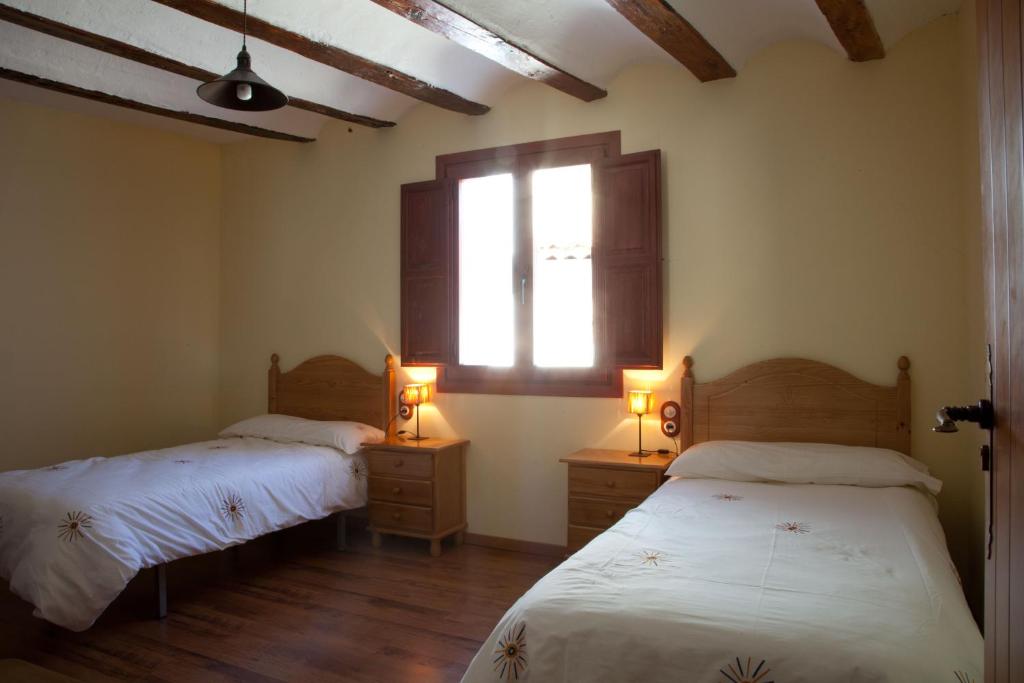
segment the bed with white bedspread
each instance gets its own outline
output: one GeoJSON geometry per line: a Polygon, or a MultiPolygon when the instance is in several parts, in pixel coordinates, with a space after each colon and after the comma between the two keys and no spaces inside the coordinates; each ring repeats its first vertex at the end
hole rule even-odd
{"type": "Polygon", "coordinates": [[[0,473],[0,576],[8,580],[12,591],[36,606],[35,615],[75,631],[87,629],[141,569],[235,545],[271,532],[366,504],[365,459],[333,448],[252,438],[229,438],[116,457],[79,460],[41,469],[0,473]]]}
{"type": "Polygon", "coordinates": [[[910,487],[866,487],[677,479],[668,482],[638,507],[536,584],[507,612],[478,653],[463,680],[469,683],[503,680],[540,681],[628,681],[708,683],[867,682],[962,682],[982,680],[982,639],[963,597],[929,493],[910,487]]]}
{"type": "MultiPolygon", "coordinates": [[[[232,546],[274,531],[366,505],[366,467],[360,445],[392,435],[395,398],[394,358],[387,355],[383,374],[372,373],[340,356],[316,356],[283,373],[274,354],[268,376],[268,414],[240,422],[221,433],[221,439],[114,457],[76,460],[45,468],[0,473],[0,576],[8,581],[12,591],[35,605],[35,615],[72,630],[87,630],[141,569],[232,546]]],[[[159,606],[162,614],[166,603],[161,582],[159,606]]]]}
{"type": "Polygon", "coordinates": [[[973,683],[982,680],[983,640],[968,608],[935,510],[940,482],[929,475],[925,464],[910,458],[910,361],[901,356],[895,386],[871,384],[827,363],[789,358],[762,360],[705,384],[694,381],[692,357],[684,358],[679,432],[684,450],[667,471],[675,477],[535,585],[508,610],[475,657],[463,680],[469,683],[500,680],[725,683],[973,683]]]}

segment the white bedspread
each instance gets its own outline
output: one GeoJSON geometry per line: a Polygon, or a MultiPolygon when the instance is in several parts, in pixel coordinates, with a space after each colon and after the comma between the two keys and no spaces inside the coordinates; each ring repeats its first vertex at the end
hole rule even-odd
{"type": "Polygon", "coordinates": [[[463,681],[654,681],[698,683],[840,682],[959,683],[982,680],[983,639],[968,610],[929,496],[914,489],[744,483],[716,480],[673,480],[534,586],[505,615],[470,665],[463,681]]]}
{"type": "Polygon", "coordinates": [[[47,468],[0,473],[0,576],[9,580],[11,590],[36,606],[35,615],[75,631],[87,629],[142,568],[231,546],[269,532],[366,504],[365,460],[330,448],[293,444],[282,444],[255,438],[230,438],[123,456],[73,461],[47,468]]]}

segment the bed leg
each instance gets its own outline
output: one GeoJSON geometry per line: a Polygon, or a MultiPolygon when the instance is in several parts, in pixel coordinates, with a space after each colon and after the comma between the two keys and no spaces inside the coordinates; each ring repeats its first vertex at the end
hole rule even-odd
{"type": "Polygon", "coordinates": [[[162,619],[167,616],[167,601],[166,578],[166,564],[160,564],[155,567],[155,584],[157,597],[156,606],[156,619],[162,619]]]}
{"type": "Polygon", "coordinates": [[[241,543],[228,548],[228,560],[231,572],[238,572],[241,564],[240,553],[241,543]]]}
{"type": "Polygon", "coordinates": [[[340,512],[335,515],[336,527],[336,551],[343,551],[347,550],[347,534],[346,517],[343,512],[340,512]]]}

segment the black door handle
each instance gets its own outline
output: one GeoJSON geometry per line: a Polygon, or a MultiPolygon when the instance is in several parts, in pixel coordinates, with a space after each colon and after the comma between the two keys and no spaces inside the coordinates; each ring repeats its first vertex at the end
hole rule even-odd
{"type": "Polygon", "coordinates": [[[940,408],[936,415],[938,425],[932,428],[932,431],[942,433],[954,433],[959,431],[956,422],[975,422],[981,429],[990,430],[994,427],[994,413],[992,404],[989,400],[982,399],[974,406],[947,406],[940,408]]]}

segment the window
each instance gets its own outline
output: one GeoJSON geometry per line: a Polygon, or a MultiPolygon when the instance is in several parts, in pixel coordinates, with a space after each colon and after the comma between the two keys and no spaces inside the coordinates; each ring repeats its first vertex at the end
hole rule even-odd
{"type": "Polygon", "coordinates": [[[437,180],[402,186],[402,362],[406,365],[439,365],[439,391],[592,396],[620,396],[623,367],[661,367],[660,158],[656,151],[621,156],[618,133],[606,133],[440,156],[437,160],[437,180]]]}

